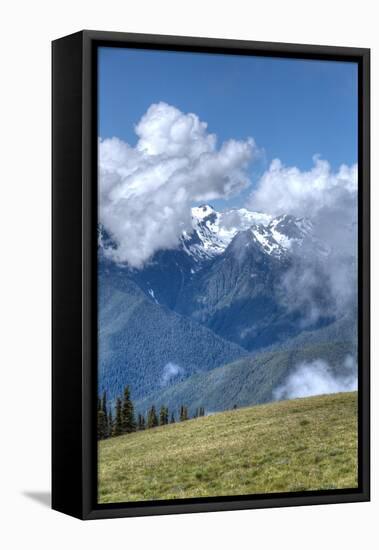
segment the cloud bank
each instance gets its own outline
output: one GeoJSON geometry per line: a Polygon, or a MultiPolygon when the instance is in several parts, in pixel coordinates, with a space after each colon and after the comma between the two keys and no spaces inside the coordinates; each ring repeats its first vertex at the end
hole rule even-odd
{"type": "Polygon", "coordinates": [[[249,199],[249,208],[256,210],[261,210],[274,216],[287,214],[310,219],[313,225],[312,239],[304,243],[300,250],[294,252],[295,256],[293,265],[283,277],[277,290],[280,300],[291,312],[300,312],[305,325],[311,325],[326,317],[338,317],[355,312],[357,277],[357,200],[358,172],[356,164],[350,166],[342,165],[337,171],[333,171],[329,163],[315,155],[312,168],[308,171],[302,171],[295,167],[286,167],[277,159],[272,162],[268,171],[263,174],[249,199]]]}
{"type": "Polygon", "coordinates": [[[158,250],[176,247],[183,230],[192,231],[190,206],[195,202],[206,202],[235,195],[251,183],[246,168],[258,151],[252,137],[245,141],[229,140],[217,147],[217,137],[207,131],[207,124],[191,113],[185,114],[173,106],[161,102],[150,106],[136,126],[137,144],[133,147],[117,138],[99,140],[99,215],[100,221],[112,238],[116,246],[105,249],[105,253],[116,262],[127,263],[132,267],[139,268],[158,250]]]}
{"type": "Polygon", "coordinates": [[[353,357],[349,355],[345,359],[343,367],[344,374],[339,375],[335,375],[328,363],[320,359],[317,359],[311,362],[304,362],[297,366],[295,370],[284,383],[273,392],[274,399],[279,400],[296,398],[350,391],[357,390],[357,367],[353,357]]]}

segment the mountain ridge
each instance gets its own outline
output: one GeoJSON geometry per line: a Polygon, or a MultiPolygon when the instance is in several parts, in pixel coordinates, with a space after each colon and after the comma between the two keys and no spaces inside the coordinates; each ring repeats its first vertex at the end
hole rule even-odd
{"type": "MultiPolygon", "coordinates": [[[[288,273],[302,261],[302,253],[310,251],[322,262],[328,262],[329,249],[316,238],[312,220],[284,214],[276,217],[243,209],[236,209],[220,213],[207,204],[193,209],[193,232],[183,232],[177,248],[158,251],[141,269],[133,269],[126,265],[119,265],[107,258],[106,249],[116,245],[103,227],[99,226],[99,263],[99,391],[108,391],[110,402],[121,393],[124,385],[130,384],[134,398],[140,402],[168,389],[162,383],[162,376],[170,385],[185,384],[189,378],[224,367],[244,357],[254,357],[255,353],[284,351],[288,357],[303,344],[315,348],[320,342],[333,348],[334,342],[353,337],[354,315],[346,317],[341,325],[335,317],[325,316],[304,324],[304,311],[288,308],[281,296],[283,281],[288,273]]],[[[316,288],[318,300],[328,300],[327,283],[320,274],[316,288]]],[[[278,364],[272,380],[283,371],[278,364]]]]}

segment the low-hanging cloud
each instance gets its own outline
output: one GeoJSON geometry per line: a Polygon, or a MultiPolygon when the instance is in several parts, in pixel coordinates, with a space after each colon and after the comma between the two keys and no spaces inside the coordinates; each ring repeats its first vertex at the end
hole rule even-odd
{"type": "Polygon", "coordinates": [[[277,289],[279,299],[288,310],[300,313],[303,320],[304,326],[316,323],[322,318],[337,318],[354,313],[356,304],[357,286],[357,200],[358,172],[356,164],[350,166],[342,165],[337,171],[333,171],[329,163],[315,155],[311,170],[302,171],[295,167],[286,167],[277,159],[272,162],[269,170],[264,173],[249,199],[249,207],[256,210],[261,210],[275,216],[283,214],[291,214],[297,217],[305,217],[313,221],[312,239],[305,241],[300,249],[292,251],[294,256],[292,266],[283,276],[277,289]]]}
{"type": "Polygon", "coordinates": [[[279,400],[306,397],[316,395],[329,394],[341,392],[353,391],[357,389],[357,367],[356,362],[352,356],[348,355],[345,359],[339,374],[335,374],[333,370],[327,362],[321,359],[317,359],[310,362],[304,362],[298,365],[283,384],[274,390],[273,394],[274,400],[279,400]]]}
{"type": "Polygon", "coordinates": [[[206,123],[193,113],[185,114],[173,106],[161,102],[150,106],[134,129],[138,139],[137,144],[133,147],[117,138],[99,140],[99,213],[100,221],[111,236],[115,246],[105,249],[105,254],[115,261],[139,268],[158,250],[176,247],[183,230],[191,231],[191,205],[195,202],[205,202],[231,196],[238,193],[250,184],[246,167],[259,151],[252,138],[242,141],[230,139],[217,148],[216,136],[208,132],[206,123]]]}
{"type": "Polygon", "coordinates": [[[184,369],[175,363],[169,362],[164,366],[162,375],[161,380],[161,386],[166,386],[174,379],[178,376],[184,373],[184,369]]]}

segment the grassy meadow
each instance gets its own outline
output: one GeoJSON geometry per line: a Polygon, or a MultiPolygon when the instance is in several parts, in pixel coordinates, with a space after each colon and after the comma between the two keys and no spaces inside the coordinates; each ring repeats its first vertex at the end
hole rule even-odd
{"type": "Polygon", "coordinates": [[[234,410],[99,441],[99,463],[98,480],[99,502],[104,503],[250,494],[357,487],[357,392],[351,392],[279,402],[234,410]]]}

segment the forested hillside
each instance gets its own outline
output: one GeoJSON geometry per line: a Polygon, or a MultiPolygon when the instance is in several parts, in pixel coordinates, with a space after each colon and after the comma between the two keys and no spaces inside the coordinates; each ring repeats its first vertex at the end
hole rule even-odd
{"type": "Polygon", "coordinates": [[[234,344],[221,338],[208,329],[189,319],[153,302],[120,269],[109,267],[109,271],[101,271],[99,278],[99,395],[106,391],[109,403],[129,384],[135,399],[143,397],[154,391],[190,376],[195,373],[208,370],[247,355],[247,351],[234,344]]]}
{"type": "Polygon", "coordinates": [[[236,405],[237,407],[269,402],[275,399],[274,391],[283,383],[292,371],[294,366],[317,359],[326,361],[334,375],[343,377],[345,373],[344,362],[348,354],[352,353],[352,346],[350,342],[330,342],[295,349],[262,353],[254,356],[243,358],[232,363],[216,368],[209,372],[199,373],[179,383],[165,389],[160,390],[135,403],[136,411],[144,414],[153,403],[158,408],[162,405],[168,406],[170,410],[177,410],[182,403],[189,404],[189,412],[192,416],[196,409],[201,406],[205,407],[206,413],[231,409],[236,405]]]}

